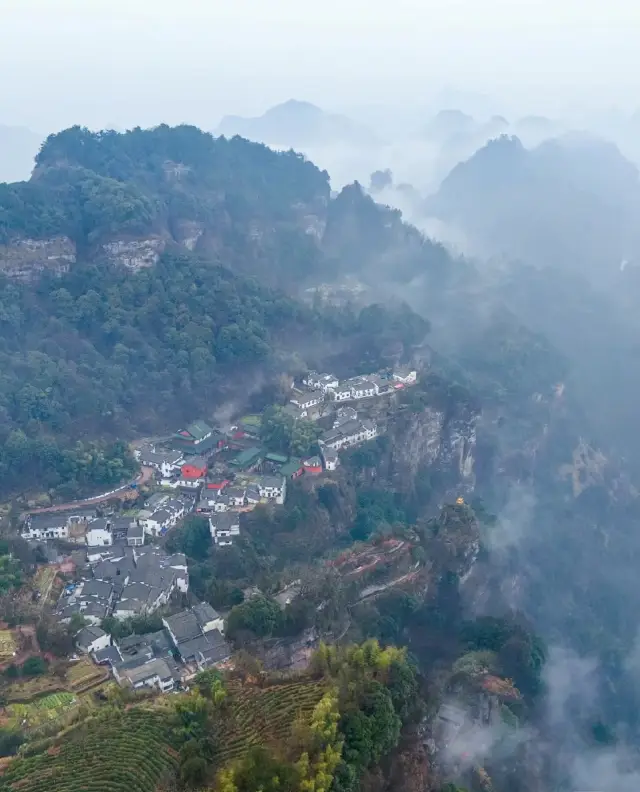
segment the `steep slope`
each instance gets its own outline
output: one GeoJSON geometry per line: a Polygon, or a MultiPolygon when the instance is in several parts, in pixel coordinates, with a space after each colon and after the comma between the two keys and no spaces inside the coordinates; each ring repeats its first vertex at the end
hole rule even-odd
{"type": "MultiPolygon", "coordinates": [[[[575,688],[580,701],[558,707],[543,728],[558,741],[554,755],[565,768],[578,759],[591,762],[589,729],[599,720],[622,731],[638,729],[635,704],[638,594],[634,581],[637,562],[640,511],[632,468],[615,450],[626,431],[628,445],[635,445],[631,412],[625,418],[618,408],[627,397],[632,405],[631,326],[616,321],[607,302],[576,276],[522,268],[482,269],[452,258],[403,224],[396,212],[375,205],[356,187],[347,188],[331,205],[325,240],[343,270],[367,285],[371,294],[403,295],[415,310],[429,316],[432,328],[430,346],[447,357],[438,360],[448,378],[468,388],[481,405],[479,416],[466,420],[462,438],[474,438],[474,493],[498,519],[485,527],[480,560],[464,591],[472,613],[501,613],[507,604],[528,614],[541,634],[555,647],[548,680],[554,685],[571,674],[572,663],[590,668],[589,688],[575,688]],[[591,389],[583,373],[591,359],[591,389]],[[334,219],[331,212],[341,201],[343,209],[334,219]],[[626,340],[616,348],[616,331],[626,340]],[[550,331],[560,350],[545,337],[550,331]]],[[[440,473],[425,464],[446,438],[443,420],[424,403],[392,442],[407,490],[429,502],[431,475],[440,473]]],[[[475,163],[480,176],[497,155],[496,183],[509,186],[528,170],[528,154],[516,141],[491,145],[475,163]]],[[[469,492],[463,465],[451,480],[451,488],[469,492]]],[[[389,475],[384,465],[376,475],[389,475]]],[[[590,177],[595,186],[598,172],[590,177]]]]}

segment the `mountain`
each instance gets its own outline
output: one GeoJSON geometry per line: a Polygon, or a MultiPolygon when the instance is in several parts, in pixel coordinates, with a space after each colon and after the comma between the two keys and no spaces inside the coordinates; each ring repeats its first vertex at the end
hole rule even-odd
{"type": "Polygon", "coordinates": [[[28,179],[33,168],[34,161],[44,137],[24,127],[20,127],[0,125],[0,182],[10,182],[28,179]]]}
{"type": "MultiPolygon", "coordinates": [[[[548,223],[567,244],[583,246],[578,223],[566,230],[546,205],[530,220],[541,183],[599,207],[613,182],[630,191],[634,175],[608,146],[588,165],[592,141],[557,141],[531,155],[517,139],[499,139],[452,173],[441,194],[444,219],[466,218],[472,231],[526,250],[520,228],[508,228],[496,209],[537,225],[532,243],[549,251],[557,267],[503,263],[498,267],[455,257],[353,183],[332,197],[327,174],[294,152],[279,153],[241,138],[213,138],[194,127],[162,127],[118,133],[73,128],[47,138],[30,180],[0,189],[0,480],[8,497],[40,483],[60,498],[88,484],[81,471],[98,465],[101,449],[77,447],[88,438],[104,443],[161,433],[197,415],[211,420],[273,405],[281,380],[312,368],[349,376],[411,362],[421,380],[371,411],[382,431],[373,442],[345,453],[336,475],[293,482],[284,509],[258,508],[242,522],[242,540],[227,553],[213,547],[207,520],[195,515],[170,537],[175,552],[187,552],[193,591],[223,608],[240,607],[233,619],[240,641],[272,658],[292,636],[305,648],[301,625],[355,641],[369,635],[411,647],[432,702],[455,702],[474,727],[450,749],[438,736],[433,712],[404,736],[414,748],[403,759],[426,770],[420,788],[441,789],[440,768],[465,787],[486,786],[486,766],[499,792],[542,792],[570,771],[572,783],[603,756],[591,743],[593,733],[616,733],[623,748],[639,734],[635,658],[640,596],[636,586],[640,514],[635,473],[616,448],[612,426],[635,442],[628,418],[617,413],[615,369],[632,366],[633,335],[626,316],[607,316],[612,304],[549,243],[548,223]],[[300,580],[300,565],[305,573],[299,605],[278,613],[260,597],[254,606],[237,605],[250,585],[275,594],[284,580],[300,580]],[[249,625],[278,640],[267,645],[242,637],[249,625]],[[591,384],[578,375],[592,356],[591,384]],[[439,752],[436,762],[424,746],[426,734],[439,752]],[[594,421],[596,410],[610,414],[608,427],[594,421]],[[616,334],[628,336],[608,362],[616,334]],[[564,188],[552,168],[563,162],[564,188]],[[572,697],[561,694],[570,679],[572,697]]],[[[366,687],[365,711],[340,720],[359,769],[344,768],[335,785],[352,791],[364,770],[387,772],[378,762],[397,742],[400,726],[380,687],[387,678],[382,674],[366,687]],[[384,751],[372,737],[386,734],[384,751]]],[[[41,753],[16,760],[10,779],[36,783],[33,766],[62,770],[54,741],[41,753]]],[[[126,453],[124,443],[102,456],[102,468],[123,472],[126,453]]],[[[250,683],[257,691],[266,679],[254,666],[250,683]]],[[[573,210],[546,194],[556,212],[573,210]]],[[[258,788],[246,773],[238,789],[258,788]]],[[[400,672],[393,680],[404,691],[407,676],[400,672]]],[[[170,764],[177,762],[174,749],[162,753],[170,764]]],[[[361,671],[367,663],[364,651],[355,658],[361,671]]]]}
{"type": "Polygon", "coordinates": [[[602,281],[611,277],[623,261],[634,261],[640,252],[640,240],[636,220],[640,205],[640,184],[635,166],[623,157],[614,144],[582,134],[572,134],[547,141],[529,151],[517,138],[502,137],[487,144],[469,159],[454,168],[427,204],[426,212],[462,230],[470,242],[470,250],[481,255],[515,259],[537,266],[545,262],[602,281]]]}
{"type": "Polygon", "coordinates": [[[274,106],[258,117],[225,116],[218,126],[217,134],[231,137],[238,135],[253,140],[284,148],[304,149],[309,146],[340,144],[357,145],[370,145],[376,143],[376,135],[365,126],[357,123],[343,115],[329,113],[310,103],[292,99],[284,103],[274,106]]]}

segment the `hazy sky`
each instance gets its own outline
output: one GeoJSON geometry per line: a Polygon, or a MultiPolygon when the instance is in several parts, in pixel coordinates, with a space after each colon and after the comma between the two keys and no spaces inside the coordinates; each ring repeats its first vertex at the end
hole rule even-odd
{"type": "Polygon", "coordinates": [[[373,104],[422,107],[445,86],[486,93],[503,110],[554,112],[584,103],[635,106],[640,68],[640,4],[625,0],[0,0],[0,123],[23,123],[44,132],[72,123],[129,125],[187,120],[212,128],[224,113],[259,113],[270,105],[294,96],[340,111],[373,104]]]}

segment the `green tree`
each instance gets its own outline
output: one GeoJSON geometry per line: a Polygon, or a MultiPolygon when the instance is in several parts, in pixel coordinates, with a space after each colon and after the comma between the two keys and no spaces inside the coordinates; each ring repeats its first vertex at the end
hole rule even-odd
{"type": "Polygon", "coordinates": [[[248,632],[257,637],[266,637],[272,635],[283,621],[282,611],[276,602],[264,596],[256,596],[232,608],[227,619],[226,628],[227,635],[233,639],[240,636],[244,632],[248,632]]]}
{"type": "Polygon", "coordinates": [[[296,420],[281,407],[273,406],[263,412],[260,434],[261,439],[265,446],[274,451],[299,456],[304,456],[315,450],[320,430],[313,422],[305,420],[296,420]]]}
{"type": "Polygon", "coordinates": [[[48,666],[46,661],[42,658],[38,656],[34,656],[27,659],[22,666],[22,673],[26,676],[38,676],[46,673],[48,666]]]}
{"type": "Polygon", "coordinates": [[[167,544],[168,549],[173,552],[182,552],[190,558],[201,560],[206,559],[212,544],[210,529],[207,518],[199,515],[188,515],[179,529],[172,532],[167,544]]]}

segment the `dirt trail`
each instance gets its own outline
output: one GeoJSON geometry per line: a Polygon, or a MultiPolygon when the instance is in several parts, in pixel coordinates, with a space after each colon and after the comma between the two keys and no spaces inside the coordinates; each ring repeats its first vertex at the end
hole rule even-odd
{"type": "Polygon", "coordinates": [[[152,468],[142,467],[140,475],[132,481],[112,491],[96,496],[84,499],[69,502],[52,506],[29,510],[29,514],[38,514],[72,510],[76,508],[93,505],[113,499],[126,500],[132,500],[138,497],[138,489],[149,481],[152,477],[154,472],[152,468]],[[134,484],[137,488],[132,488],[134,484]]]}

